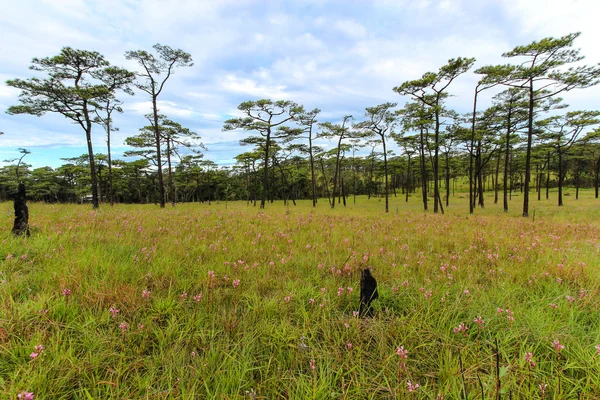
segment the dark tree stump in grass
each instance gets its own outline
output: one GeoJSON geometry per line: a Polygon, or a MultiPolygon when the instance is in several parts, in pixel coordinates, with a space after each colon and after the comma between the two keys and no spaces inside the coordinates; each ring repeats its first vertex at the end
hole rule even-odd
{"type": "Polygon", "coordinates": [[[16,235],[20,235],[25,234],[26,236],[30,236],[28,221],[29,214],[28,212],[28,208],[26,204],[26,191],[24,183],[20,183],[18,187],[18,191],[15,197],[14,203],[15,217],[12,233],[16,235]]]}
{"type": "Polygon", "coordinates": [[[371,302],[378,298],[377,283],[375,279],[368,268],[362,270],[361,274],[360,289],[360,300],[359,315],[362,317],[373,317],[373,310],[371,304],[371,302]]]}

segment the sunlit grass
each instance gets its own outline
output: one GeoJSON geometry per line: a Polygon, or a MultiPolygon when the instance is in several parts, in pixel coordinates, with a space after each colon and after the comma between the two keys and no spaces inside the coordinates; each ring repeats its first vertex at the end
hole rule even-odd
{"type": "Polygon", "coordinates": [[[565,197],[565,207],[557,207],[555,199],[531,200],[530,219],[520,218],[522,197],[516,192],[507,214],[487,196],[486,208],[469,217],[466,198],[453,197],[444,216],[422,212],[419,196],[391,198],[390,213],[385,215],[381,198],[362,198],[331,210],[324,199],[314,211],[307,200],[286,208],[279,201],[262,211],[243,202],[184,204],[162,210],[153,205],[119,205],[92,211],[89,206],[30,204],[32,236],[28,239],[11,237],[12,204],[0,203],[0,305],[0,391],[12,398],[27,390],[40,399],[203,398],[317,398],[462,398],[464,389],[471,398],[493,398],[497,390],[517,398],[540,398],[545,387],[545,398],[591,398],[600,391],[600,357],[595,346],[600,344],[600,203],[586,190],[576,202],[573,193],[565,197]],[[358,306],[360,269],[369,266],[378,280],[380,295],[373,320],[354,317],[358,306]],[[401,345],[407,351],[405,359],[397,350],[401,345]],[[530,352],[535,366],[524,358],[530,352]],[[31,356],[40,343],[44,349],[31,356]]]}

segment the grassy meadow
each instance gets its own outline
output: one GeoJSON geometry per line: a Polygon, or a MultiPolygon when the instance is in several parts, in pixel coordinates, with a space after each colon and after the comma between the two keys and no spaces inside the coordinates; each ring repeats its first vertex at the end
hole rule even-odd
{"type": "Polygon", "coordinates": [[[307,200],[286,208],[279,201],[262,211],[243,202],[179,205],[162,210],[154,205],[104,205],[96,212],[88,205],[29,204],[32,237],[12,238],[12,203],[0,203],[0,398],[71,399],[353,399],[591,399],[600,397],[600,202],[584,191],[579,201],[570,192],[560,209],[553,194],[551,200],[532,200],[530,218],[520,218],[522,196],[513,197],[508,215],[488,197],[486,208],[469,217],[466,198],[453,198],[444,216],[422,211],[418,196],[391,199],[390,214],[383,213],[383,199],[360,197],[357,203],[331,210],[324,199],[314,211],[307,200]],[[360,270],[369,266],[380,286],[373,319],[357,318],[360,270]]]}

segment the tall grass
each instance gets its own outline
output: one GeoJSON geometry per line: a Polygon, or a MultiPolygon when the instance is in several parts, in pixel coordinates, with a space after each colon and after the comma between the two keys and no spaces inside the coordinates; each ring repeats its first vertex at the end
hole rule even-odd
{"type": "Polygon", "coordinates": [[[263,211],[241,202],[180,205],[162,210],[153,205],[118,205],[93,211],[87,206],[30,204],[32,237],[11,237],[12,204],[0,203],[0,391],[10,399],[32,391],[37,399],[232,399],[343,399],[568,398],[594,398],[600,391],[600,261],[600,207],[587,191],[578,202],[566,196],[566,206],[559,208],[551,201],[532,202],[536,218],[519,218],[520,197],[515,197],[507,215],[495,204],[468,217],[466,199],[454,199],[445,216],[421,212],[418,199],[393,199],[387,216],[379,199],[359,198],[357,204],[330,210],[322,199],[314,211],[306,201],[294,208],[272,203],[263,211]],[[373,319],[357,319],[360,269],[370,267],[380,286],[373,319]]]}

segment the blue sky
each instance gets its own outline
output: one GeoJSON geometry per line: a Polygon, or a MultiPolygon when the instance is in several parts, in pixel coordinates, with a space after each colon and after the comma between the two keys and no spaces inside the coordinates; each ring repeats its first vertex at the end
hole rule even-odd
{"type": "MultiPolygon", "coordinates": [[[[4,4],[0,18],[0,34],[3,50],[0,54],[0,132],[0,161],[16,157],[20,146],[33,152],[25,160],[34,167],[62,165],[61,158],[78,156],[87,152],[83,130],[57,114],[39,117],[5,114],[7,107],[17,103],[18,91],[5,85],[7,79],[37,76],[28,69],[32,58],[56,55],[63,46],[99,51],[113,64],[136,70],[137,66],[124,58],[126,50],[150,49],[157,42],[190,52],[195,66],[177,70],[161,95],[159,105],[161,112],[201,135],[203,143],[209,148],[204,157],[220,164],[231,164],[234,156],[249,149],[238,145],[244,132],[221,132],[223,121],[237,114],[236,106],[243,101],[264,98],[293,100],[310,109],[317,107],[322,110],[321,119],[336,122],[349,113],[360,120],[365,108],[389,101],[404,103],[407,99],[394,93],[391,89],[428,71],[435,71],[451,57],[476,57],[478,66],[508,62],[500,56],[515,47],[549,36],[561,36],[581,30],[582,36],[574,43],[586,57],[584,64],[600,63],[598,15],[600,7],[595,0],[574,1],[558,0],[402,0],[344,1],[298,0],[294,1],[258,0],[21,0],[4,4]]],[[[116,158],[128,149],[122,144],[125,138],[136,134],[145,123],[143,115],[150,112],[150,101],[143,93],[123,97],[125,113],[114,118],[120,131],[113,134],[113,150],[116,158]]],[[[449,105],[461,112],[469,111],[477,76],[469,72],[451,85],[449,105]]],[[[564,97],[572,109],[600,110],[600,86],[568,93],[564,97]]],[[[105,135],[99,126],[93,132],[94,152],[106,152],[105,135]]],[[[482,107],[489,101],[492,91],[484,96],[482,107]]]]}

